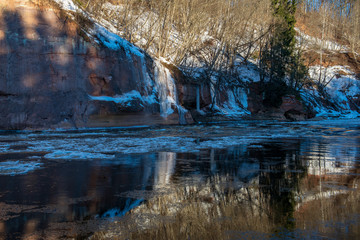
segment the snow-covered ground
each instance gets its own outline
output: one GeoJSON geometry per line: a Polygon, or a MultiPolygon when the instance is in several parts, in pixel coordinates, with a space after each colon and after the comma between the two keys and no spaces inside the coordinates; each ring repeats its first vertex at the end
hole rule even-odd
{"type": "Polygon", "coordinates": [[[72,0],[53,0],[56,2],[65,10],[70,11],[77,11],[79,10],[77,6],[74,4],[72,0]]]}
{"type": "Polygon", "coordinates": [[[359,111],[359,107],[355,104],[355,100],[360,96],[360,82],[356,78],[355,74],[347,66],[332,66],[327,68],[318,66],[313,66],[309,68],[310,77],[315,84],[321,83],[324,87],[324,92],[329,95],[329,99],[334,105],[325,107],[319,100],[321,96],[317,89],[311,88],[303,89],[302,96],[306,101],[316,112],[316,116],[321,117],[351,118],[356,118],[360,116],[359,111]]]}
{"type": "Polygon", "coordinates": [[[321,39],[310,36],[301,31],[297,28],[295,28],[295,29],[298,34],[297,39],[298,45],[299,47],[303,47],[306,49],[316,49],[320,50],[320,48],[323,50],[335,51],[340,52],[346,52],[348,51],[348,47],[344,45],[339,44],[333,41],[325,40],[326,39],[322,40],[321,39]]]}

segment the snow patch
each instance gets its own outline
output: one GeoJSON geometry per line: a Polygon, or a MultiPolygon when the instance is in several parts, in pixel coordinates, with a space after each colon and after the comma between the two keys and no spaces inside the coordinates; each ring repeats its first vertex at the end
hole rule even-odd
{"type": "Polygon", "coordinates": [[[255,66],[256,65],[252,64],[244,65],[241,61],[240,64],[238,67],[237,71],[239,75],[239,78],[244,82],[259,82],[260,80],[260,76],[259,72],[255,66]]]}
{"type": "Polygon", "coordinates": [[[316,116],[326,117],[355,118],[360,116],[358,109],[354,110],[354,108],[358,108],[353,100],[358,98],[360,91],[360,84],[355,75],[347,66],[333,66],[328,68],[317,66],[312,66],[309,70],[310,77],[315,84],[317,84],[320,78],[321,83],[325,86],[324,91],[329,95],[330,99],[334,104],[334,106],[325,107],[320,101],[321,97],[319,93],[316,89],[312,88],[304,89],[301,94],[308,104],[312,106],[317,113],[316,116]]]}
{"type": "Polygon", "coordinates": [[[142,58],[145,56],[143,52],[138,48],[134,46],[134,45],[102,26],[98,23],[95,23],[95,26],[93,30],[94,34],[100,41],[103,44],[107,47],[113,50],[117,50],[122,49],[128,54],[131,54],[136,55],[142,58]]]}
{"type": "Polygon", "coordinates": [[[150,105],[156,103],[158,103],[154,94],[149,96],[142,96],[138,91],[134,90],[133,90],[129,92],[121,95],[116,95],[112,97],[110,96],[93,96],[89,95],[89,96],[91,100],[100,101],[109,101],[128,106],[131,106],[133,100],[139,100],[143,103],[149,104],[150,105]]]}
{"type": "Polygon", "coordinates": [[[320,48],[322,45],[323,50],[348,52],[348,47],[344,45],[339,44],[333,41],[325,40],[321,40],[321,39],[310,36],[300,31],[300,29],[296,28],[294,29],[298,32],[298,36],[296,36],[298,45],[303,46],[305,46],[307,49],[316,47],[320,48]]]}
{"type": "Polygon", "coordinates": [[[72,0],[53,0],[56,2],[65,10],[70,11],[78,11],[78,7],[74,4],[72,0]]]}

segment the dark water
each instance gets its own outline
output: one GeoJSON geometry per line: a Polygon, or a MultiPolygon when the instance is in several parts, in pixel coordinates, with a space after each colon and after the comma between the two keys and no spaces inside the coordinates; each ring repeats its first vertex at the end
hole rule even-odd
{"type": "Polygon", "coordinates": [[[360,122],[350,121],[340,121],[297,123],[254,122],[223,124],[204,126],[174,127],[55,132],[3,132],[0,137],[0,239],[203,239],[360,239],[360,122]]]}

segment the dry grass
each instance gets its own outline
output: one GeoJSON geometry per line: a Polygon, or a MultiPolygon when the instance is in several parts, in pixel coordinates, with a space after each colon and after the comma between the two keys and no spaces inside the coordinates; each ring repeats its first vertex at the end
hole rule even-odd
{"type": "Polygon", "coordinates": [[[234,191],[234,189],[227,189],[220,186],[225,184],[223,184],[219,184],[214,188],[209,185],[204,187],[174,187],[174,192],[148,200],[145,204],[130,212],[124,221],[118,222],[116,226],[109,231],[102,232],[98,232],[90,239],[162,239],[166,240],[177,239],[232,239],[240,236],[244,237],[244,232],[254,231],[263,233],[264,235],[272,233],[276,226],[264,212],[268,211],[260,210],[259,190],[256,188],[243,188],[239,191],[234,191]]]}

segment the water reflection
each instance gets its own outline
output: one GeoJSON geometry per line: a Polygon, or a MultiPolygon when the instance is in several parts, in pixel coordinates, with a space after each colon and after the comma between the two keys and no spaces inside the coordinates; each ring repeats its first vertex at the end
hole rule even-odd
{"type": "Polygon", "coordinates": [[[158,160],[155,166],[154,182],[154,186],[153,184],[154,189],[160,189],[164,187],[168,184],[170,184],[170,179],[173,174],[175,170],[176,164],[176,153],[170,152],[162,152],[158,153],[158,160]]]}
{"type": "MultiPolygon", "coordinates": [[[[359,186],[360,180],[359,139],[350,137],[328,137],[326,138],[284,138],[259,142],[255,144],[244,144],[224,149],[208,149],[193,153],[164,152],[141,154],[126,154],[114,153],[115,159],[86,161],[44,160],[44,168],[25,175],[9,176],[0,176],[0,239],[22,238],[27,239],[47,239],[91,237],[95,239],[246,239],[257,238],[360,238],[360,221],[359,186]]],[[[9,161],[2,154],[0,161],[9,161]]]]}

